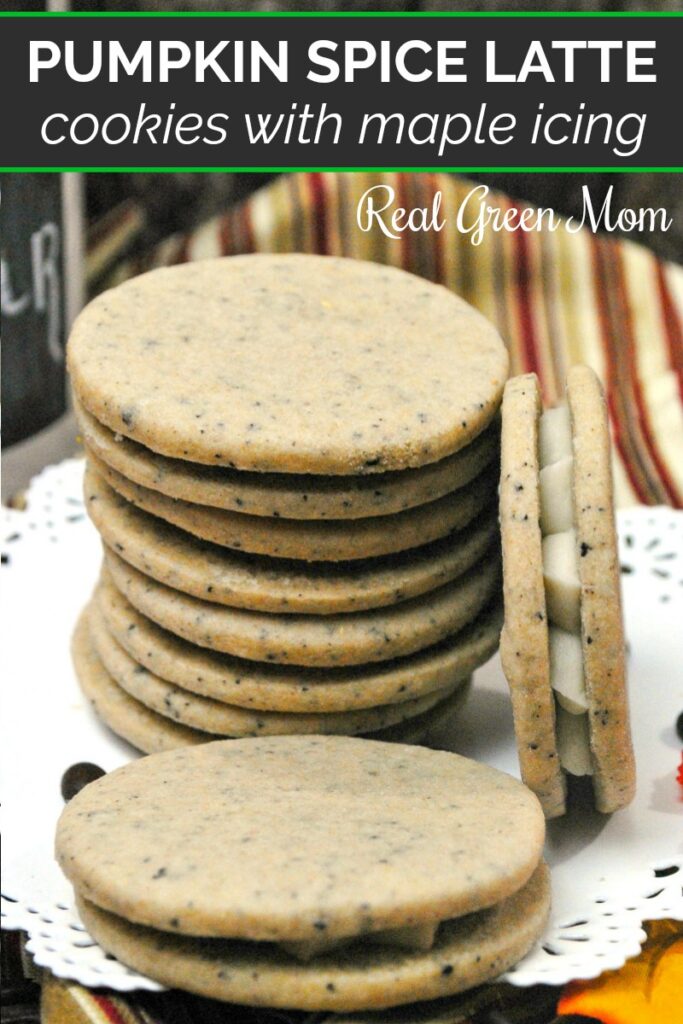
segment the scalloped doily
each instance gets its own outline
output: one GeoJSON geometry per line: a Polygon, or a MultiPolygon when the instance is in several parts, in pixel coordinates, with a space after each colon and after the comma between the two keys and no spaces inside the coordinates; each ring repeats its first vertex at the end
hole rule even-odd
{"type": "MultiPolygon", "coordinates": [[[[97,576],[101,545],[85,516],[81,496],[83,462],[70,460],[41,472],[28,491],[26,511],[2,509],[4,699],[7,724],[2,752],[3,830],[5,845],[2,926],[29,932],[28,948],[38,963],[62,977],[121,991],[161,988],[108,956],[90,938],[77,917],[70,887],[53,861],[52,846],[55,822],[61,808],[60,781],[63,770],[76,761],[93,761],[109,771],[137,754],[100,725],[80,695],[69,661],[68,642],[71,630],[97,576]]],[[[544,937],[523,961],[504,977],[515,985],[562,984],[573,978],[591,978],[637,954],[644,939],[642,920],[670,917],[683,920],[683,793],[675,778],[681,752],[674,725],[683,703],[683,514],[664,508],[632,508],[618,514],[629,659],[631,709],[639,777],[637,798],[631,807],[607,819],[579,801],[564,818],[549,823],[546,853],[553,876],[553,911],[544,937]]],[[[509,701],[498,657],[479,670],[472,696],[447,737],[439,744],[518,775],[509,701]]]]}

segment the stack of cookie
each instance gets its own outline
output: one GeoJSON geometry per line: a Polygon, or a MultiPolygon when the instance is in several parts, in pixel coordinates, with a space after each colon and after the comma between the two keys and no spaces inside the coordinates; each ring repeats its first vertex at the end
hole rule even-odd
{"type": "Polygon", "coordinates": [[[339,737],[284,737],[205,744],[136,760],[85,787],[64,809],[57,828],[56,855],[75,891],[80,916],[91,938],[124,964],[174,989],[250,1006],[341,1013],[421,1003],[396,1019],[407,1021],[464,1021],[452,996],[494,979],[523,957],[543,932],[550,905],[549,871],[543,862],[544,818],[536,797],[520,782],[488,766],[446,752],[339,737]],[[439,999],[434,1015],[423,1001],[439,999]]]}
{"type": "Polygon", "coordinates": [[[457,703],[473,670],[491,655],[498,642],[500,577],[496,506],[499,442],[497,415],[507,371],[507,352],[491,324],[449,291],[396,269],[352,260],[298,255],[259,255],[207,261],[151,272],[100,296],[80,315],[69,342],[69,365],[88,462],[85,486],[88,511],[105,544],[102,578],[75,634],[74,655],[80,683],[104,722],[146,752],[223,736],[310,732],[418,737],[457,703]]]}

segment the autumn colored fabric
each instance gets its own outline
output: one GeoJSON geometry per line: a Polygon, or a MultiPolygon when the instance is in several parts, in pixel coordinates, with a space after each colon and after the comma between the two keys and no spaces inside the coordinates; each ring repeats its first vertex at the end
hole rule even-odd
{"type": "MultiPolygon", "coordinates": [[[[484,231],[479,245],[472,244],[475,236],[458,230],[458,212],[464,205],[466,223],[475,220],[480,197],[469,197],[476,183],[453,175],[426,173],[302,173],[276,178],[242,203],[187,234],[172,237],[143,259],[119,268],[118,279],[157,266],[234,253],[303,251],[342,255],[396,265],[452,288],[495,323],[510,348],[512,374],[534,371],[539,375],[546,405],[560,400],[568,367],[581,361],[593,367],[605,385],[614,442],[614,467],[617,501],[621,506],[637,503],[683,506],[683,268],[660,260],[643,247],[609,236],[594,235],[587,228],[551,230],[546,217],[541,231],[484,231]],[[396,207],[432,209],[436,194],[441,193],[440,230],[406,231],[397,238],[389,238],[375,221],[367,232],[358,227],[357,210],[364,194],[375,185],[393,189],[396,207]]],[[[491,192],[484,201],[504,214],[529,208],[504,195],[491,192]]],[[[385,200],[390,193],[378,192],[375,198],[385,200]]]]}
{"type": "MultiPolygon", "coordinates": [[[[627,962],[621,970],[606,972],[597,979],[571,983],[559,997],[557,1014],[586,1016],[608,1024],[678,1024],[680,1017],[680,1002],[683,991],[683,931],[680,922],[658,921],[647,924],[648,940],[639,956],[627,962]]],[[[265,1024],[286,1024],[287,1015],[248,1010],[175,992],[133,994],[125,996],[88,990],[74,983],[46,976],[42,995],[41,1024],[230,1024],[239,1020],[265,1024]]],[[[533,990],[507,988],[504,1000],[511,1019],[539,1024],[550,1021],[553,1011],[538,1018],[538,994],[533,990]]],[[[496,1020],[506,1019],[499,1015],[496,1020]]]]}

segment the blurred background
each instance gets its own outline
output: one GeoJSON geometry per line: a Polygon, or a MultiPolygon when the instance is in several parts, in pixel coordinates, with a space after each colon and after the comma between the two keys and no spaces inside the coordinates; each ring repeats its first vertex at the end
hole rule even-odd
{"type": "MultiPolygon", "coordinates": [[[[73,423],[68,415],[63,354],[69,323],[82,304],[103,288],[154,263],[188,259],[182,248],[167,258],[163,251],[180,235],[190,237],[216,218],[231,217],[260,190],[272,190],[274,174],[197,173],[98,173],[79,175],[0,175],[1,201],[3,370],[2,379],[3,429],[3,496],[13,493],[46,461],[63,456],[73,443],[73,423]]],[[[498,173],[476,176],[512,201],[520,201],[553,208],[565,216],[581,214],[583,185],[589,186],[594,206],[600,207],[611,186],[614,207],[665,207],[674,221],[669,231],[634,232],[628,235],[665,261],[683,262],[683,190],[679,174],[512,174],[498,173]]],[[[482,0],[478,3],[449,3],[432,0],[347,0],[342,4],[328,0],[254,0],[250,3],[229,3],[216,0],[131,0],[125,4],[107,0],[47,0],[41,3],[5,3],[7,8],[67,10],[292,10],[403,10],[415,12],[434,10],[681,10],[683,0],[553,0],[482,0]]],[[[229,251],[253,248],[252,239],[231,239],[229,251]]],[[[301,237],[301,249],[313,246],[310,239],[301,237]]],[[[431,273],[415,265],[417,272],[431,273]]]]}

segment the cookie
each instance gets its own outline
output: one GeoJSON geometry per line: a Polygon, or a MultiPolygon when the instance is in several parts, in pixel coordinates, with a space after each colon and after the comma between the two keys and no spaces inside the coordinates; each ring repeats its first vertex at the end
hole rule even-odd
{"type": "Polygon", "coordinates": [[[146,753],[154,753],[207,742],[207,734],[172,721],[157,714],[132,698],[116,685],[104,668],[91,642],[86,612],[81,615],[75,630],[71,647],[72,658],[81,690],[98,718],[115,733],[136,748],[146,753]]]}
{"type": "MultiPolygon", "coordinates": [[[[131,696],[117,684],[105,669],[91,642],[88,625],[83,615],[76,629],[72,645],[72,657],[80,687],[98,719],[114,733],[139,751],[148,754],[211,741],[218,738],[212,734],[185,726],[155,712],[131,696]]],[[[469,690],[469,683],[465,680],[451,695],[420,714],[374,733],[368,733],[368,737],[403,743],[420,743],[438,729],[447,728],[464,703],[469,690]]]]}
{"type": "Polygon", "coordinates": [[[529,374],[507,384],[503,406],[501,513],[504,572],[505,623],[501,640],[503,667],[510,684],[523,779],[537,792],[549,817],[565,812],[565,776],[591,776],[597,809],[607,814],[631,802],[635,785],[635,770],[629,729],[618,559],[613,502],[608,419],[602,391],[595,373],[587,367],[573,367],[567,376],[567,404],[541,414],[537,379],[529,374]]]}
{"type": "Polygon", "coordinates": [[[56,858],[81,896],[130,921],[179,934],[273,942],[353,937],[452,918],[489,908],[522,889],[542,858],[544,816],[535,796],[517,780],[490,767],[450,753],[338,736],[284,736],[208,743],[131,762],[83,789],[62,811],[56,835],[56,858]]]}
{"type": "MultiPolygon", "coordinates": [[[[491,981],[523,957],[543,931],[550,905],[549,872],[542,864],[522,889],[487,911],[443,923],[433,949],[415,952],[362,945],[303,964],[288,958],[286,953],[267,943],[249,943],[218,939],[198,940],[132,924],[80,898],[78,909],[87,930],[100,944],[124,963],[173,988],[182,988],[211,998],[251,1005],[315,1011],[352,1011],[383,1008],[417,1000],[431,1000],[491,981]]],[[[451,1013],[442,1021],[457,1019],[451,1013]]]]}
{"type": "Polygon", "coordinates": [[[460,578],[430,593],[387,609],[328,616],[280,615],[249,611],[212,604],[168,588],[130,566],[111,550],[105,549],[105,563],[114,583],[136,609],[165,629],[197,645],[255,661],[323,667],[354,665],[397,658],[438,642],[468,625],[493,598],[500,584],[497,548],[460,578]]]}
{"type": "Polygon", "coordinates": [[[445,288],[392,267],[341,258],[293,254],[259,254],[188,263],[140,275],[97,297],[76,319],[68,345],[68,362],[73,388],[83,406],[101,423],[163,455],[199,463],[254,471],[347,475],[418,467],[443,459],[467,445],[488,426],[498,407],[508,369],[508,353],[494,328],[477,312],[445,288]]]}
{"type": "Polygon", "coordinates": [[[227,703],[255,709],[305,713],[347,711],[411,699],[444,687],[468,675],[491,656],[497,647],[501,616],[498,603],[486,608],[472,624],[439,644],[405,658],[372,665],[338,669],[309,669],[250,662],[200,648],[166,631],[138,612],[112,584],[103,579],[97,589],[95,599],[111,634],[136,662],[184,689],[227,703]]]}
{"type": "Polygon", "coordinates": [[[635,765],[630,731],[626,684],[625,644],[621,600],[620,575],[614,508],[609,427],[605,400],[598,378],[587,366],[576,366],[569,371],[567,379],[567,399],[571,416],[573,443],[573,512],[576,536],[578,574],[580,582],[581,634],[585,686],[588,704],[588,733],[594,768],[593,785],[597,810],[609,813],[631,802],[635,791],[635,765]]]}
{"type": "Polygon", "coordinates": [[[419,595],[453,580],[482,557],[498,533],[494,516],[485,516],[447,538],[406,554],[347,566],[337,563],[320,565],[265,558],[211,545],[147,514],[117,494],[91,467],[86,469],[84,490],[87,512],[108,547],[112,548],[128,563],[167,586],[211,602],[260,611],[323,614],[363,610],[397,603],[419,595]]]}
{"type": "Polygon", "coordinates": [[[75,409],[81,432],[89,450],[114,470],[133,482],[176,499],[252,515],[293,519],[352,519],[397,513],[435,500],[468,484],[498,457],[500,426],[497,421],[464,448],[452,455],[419,469],[351,477],[330,477],[295,474],[246,473],[222,467],[211,467],[160,455],[120,434],[115,434],[93,417],[75,400],[75,409]]]}
{"type": "Polygon", "coordinates": [[[530,374],[513,378],[507,382],[504,394],[501,447],[500,516],[503,563],[503,586],[505,617],[500,639],[501,662],[510,688],[521,773],[524,781],[537,795],[548,819],[564,813],[566,785],[557,750],[554,698],[550,683],[547,622],[541,545],[538,443],[538,424],[541,408],[540,393],[535,375],[530,374]]]}
{"type": "Polygon", "coordinates": [[[131,482],[88,452],[90,464],[116,492],[141,509],[199,538],[221,546],[282,558],[335,562],[369,558],[404,551],[444,537],[468,525],[474,518],[490,508],[495,497],[497,471],[487,470],[465,487],[434,502],[390,516],[379,516],[351,521],[299,521],[255,516],[198,505],[170,498],[131,482]]]}
{"type": "Polygon", "coordinates": [[[89,622],[91,642],[104,667],[113,680],[132,697],[157,713],[189,727],[223,736],[242,736],[304,734],[331,734],[354,735],[377,731],[419,715],[450,695],[464,680],[459,680],[445,688],[405,702],[354,711],[320,714],[299,714],[251,710],[197,695],[178,687],[146,669],[131,658],[110,634],[97,605],[90,605],[89,622]]]}

